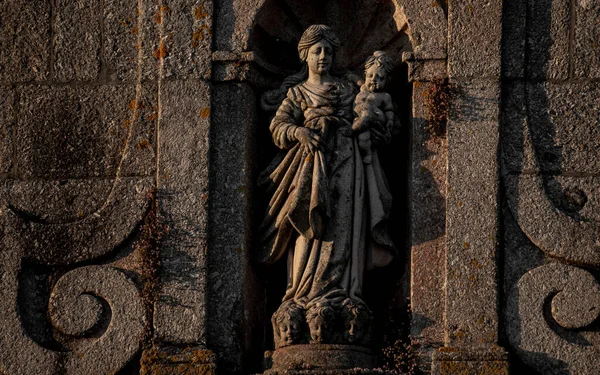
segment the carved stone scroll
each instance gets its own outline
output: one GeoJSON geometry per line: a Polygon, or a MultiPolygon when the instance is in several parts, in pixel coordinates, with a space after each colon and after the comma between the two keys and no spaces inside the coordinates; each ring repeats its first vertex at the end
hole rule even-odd
{"type": "Polygon", "coordinates": [[[58,373],[73,374],[112,373],[122,368],[133,356],[139,350],[146,322],[143,304],[136,285],[118,269],[105,266],[90,266],[78,268],[67,273],[59,279],[52,293],[49,307],[51,320],[57,329],[68,335],[79,337],[91,331],[100,337],[81,342],[81,350],[67,352],[50,350],[39,345],[26,335],[22,329],[17,304],[18,286],[21,258],[9,245],[14,244],[8,236],[3,236],[4,243],[0,259],[2,266],[0,281],[0,314],[3,318],[3,328],[0,332],[0,364],[8,374],[54,374],[58,373]],[[101,316],[110,316],[110,322],[105,331],[95,332],[101,316]],[[110,311],[102,311],[103,303],[108,304],[110,311]]]}
{"type": "Polygon", "coordinates": [[[522,359],[531,367],[544,374],[597,374],[600,367],[600,359],[597,354],[600,347],[600,332],[573,331],[571,330],[584,328],[597,320],[600,313],[600,285],[590,273],[582,269],[562,264],[549,264],[531,270],[522,277],[509,297],[507,309],[507,323],[510,342],[522,359]]]}
{"type": "Polygon", "coordinates": [[[573,263],[596,267],[600,266],[600,224],[593,221],[576,220],[555,208],[544,191],[541,175],[506,175],[504,178],[509,206],[516,220],[527,237],[548,255],[573,263]]]}

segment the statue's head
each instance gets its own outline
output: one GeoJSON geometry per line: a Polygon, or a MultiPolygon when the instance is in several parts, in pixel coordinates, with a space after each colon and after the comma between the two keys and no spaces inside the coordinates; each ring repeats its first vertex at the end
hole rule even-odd
{"type": "Polygon", "coordinates": [[[341,312],[341,316],[344,323],[344,330],[343,337],[345,342],[352,344],[367,343],[370,338],[371,313],[367,306],[362,303],[348,299],[344,303],[341,312]]]}
{"type": "Polygon", "coordinates": [[[326,73],[331,68],[335,54],[340,45],[338,38],[330,27],[325,25],[311,25],[306,29],[301,38],[298,45],[299,56],[302,61],[307,63],[309,70],[319,74],[326,73]]]}
{"type": "Polygon", "coordinates": [[[281,306],[274,314],[272,318],[272,323],[274,331],[276,347],[281,347],[291,345],[297,342],[300,338],[303,322],[303,311],[299,306],[294,303],[290,303],[281,306]]]}
{"type": "Polygon", "coordinates": [[[389,80],[389,75],[392,69],[392,62],[385,52],[381,51],[375,51],[367,60],[365,64],[365,86],[369,91],[374,92],[383,91],[389,80]]]}
{"type": "Polygon", "coordinates": [[[308,310],[306,318],[309,326],[311,338],[311,343],[327,343],[331,337],[335,317],[335,313],[332,307],[321,304],[316,304],[308,310]]]}

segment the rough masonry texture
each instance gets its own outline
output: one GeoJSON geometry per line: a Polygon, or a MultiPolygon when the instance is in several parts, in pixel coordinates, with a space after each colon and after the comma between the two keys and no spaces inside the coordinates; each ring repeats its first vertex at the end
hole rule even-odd
{"type": "MultiPolygon", "coordinates": [[[[438,0],[13,0],[1,2],[0,25],[0,374],[121,374],[486,374],[597,374],[600,367],[600,214],[600,85],[600,3],[592,0],[528,0],[478,1],[438,0]],[[288,227],[294,241],[274,248],[278,256],[265,257],[264,219],[273,195],[261,181],[280,148],[291,157],[295,143],[316,141],[304,131],[276,134],[283,124],[303,128],[333,126],[345,140],[322,152],[324,173],[310,179],[309,191],[331,185],[337,188],[318,196],[333,202],[323,224],[323,238],[356,234],[355,242],[378,243],[360,232],[358,219],[384,212],[393,256],[371,270],[368,246],[354,248],[351,260],[326,258],[327,245],[302,225],[288,227]],[[307,51],[334,39],[301,40],[306,29],[315,24],[327,25],[340,43],[330,50],[331,67],[305,59],[312,72],[290,85],[290,79],[303,69],[298,43],[307,51]],[[362,185],[333,159],[354,151],[353,171],[377,171],[383,178],[366,189],[367,197],[384,199],[386,205],[365,204],[353,194],[362,185]],[[355,284],[336,283],[341,298],[320,295],[319,287],[330,281],[288,254],[304,252],[325,269],[354,276],[355,284]],[[321,96],[323,122],[310,123],[302,85],[316,77],[326,90],[334,76],[338,91],[321,96]],[[297,273],[306,273],[310,298],[292,284],[297,273]],[[377,141],[377,128],[385,129],[385,143],[377,141]],[[281,120],[286,110],[294,121],[281,120]],[[378,89],[372,80],[385,80],[378,89]]],[[[274,197],[298,197],[290,186],[274,197]]],[[[283,206],[306,212],[301,200],[283,206]]]]}

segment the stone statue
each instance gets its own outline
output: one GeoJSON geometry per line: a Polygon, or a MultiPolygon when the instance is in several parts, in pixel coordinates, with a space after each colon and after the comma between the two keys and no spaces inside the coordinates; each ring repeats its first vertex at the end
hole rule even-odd
{"type": "Polygon", "coordinates": [[[354,110],[357,116],[352,126],[352,132],[357,133],[358,143],[363,155],[363,161],[367,164],[371,164],[371,150],[372,144],[369,129],[376,128],[389,140],[394,122],[393,104],[391,96],[386,92],[383,91],[388,83],[388,78],[391,68],[391,62],[384,52],[380,51],[376,51],[367,61],[365,65],[365,82],[361,87],[360,92],[356,97],[354,105],[354,110]]]}
{"type": "Polygon", "coordinates": [[[338,67],[335,58],[340,43],[330,27],[323,25],[312,25],[303,34],[297,47],[304,66],[299,73],[287,78],[280,89],[265,94],[262,99],[263,108],[278,108],[269,128],[275,143],[282,150],[260,177],[259,185],[266,190],[271,198],[260,232],[263,245],[260,260],[268,264],[287,257],[287,288],[282,304],[272,318],[277,347],[299,344],[367,344],[370,321],[370,311],[363,300],[363,274],[366,269],[386,265],[391,261],[394,247],[388,232],[387,221],[391,206],[391,197],[378,157],[376,147],[388,138],[391,100],[388,94],[382,92],[389,69],[384,55],[377,52],[367,65],[367,84],[357,99],[358,87],[351,75],[338,67]],[[356,135],[368,133],[374,147],[369,146],[370,160],[363,160],[356,135]],[[361,117],[354,122],[355,102],[361,117]],[[385,113],[384,122],[378,112],[385,113]],[[308,332],[298,333],[300,327],[308,332]],[[353,121],[357,131],[352,131],[353,121]]]}

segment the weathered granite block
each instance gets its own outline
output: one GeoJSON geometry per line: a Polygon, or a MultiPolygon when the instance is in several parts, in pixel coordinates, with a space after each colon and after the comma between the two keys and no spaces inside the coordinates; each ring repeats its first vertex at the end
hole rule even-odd
{"type": "Polygon", "coordinates": [[[212,183],[210,190],[211,201],[209,222],[210,234],[208,257],[208,347],[219,354],[219,368],[223,371],[233,373],[240,370],[252,352],[255,360],[260,360],[262,349],[260,344],[264,332],[262,287],[258,285],[250,263],[252,255],[251,238],[253,223],[250,219],[252,215],[253,166],[254,130],[256,105],[252,88],[246,84],[227,83],[213,86],[212,105],[211,152],[210,157],[212,168],[210,175],[212,183]]]}
{"type": "Polygon", "coordinates": [[[581,0],[574,3],[575,22],[574,37],[574,56],[572,56],[574,67],[574,75],[583,78],[600,78],[600,43],[599,39],[600,31],[600,24],[597,22],[600,17],[600,4],[594,1],[586,0],[581,0]]]}
{"type": "Polygon", "coordinates": [[[500,73],[500,61],[499,57],[502,28],[501,23],[501,2],[462,1],[460,2],[450,2],[448,8],[448,17],[449,39],[448,50],[449,60],[448,64],[450,77],[476,77],[480,78],[497,77],[500,73]]]}
{"type": "Polygon", "coordinates": [[[49,1],[38,1],[16,0],[3,2],[0,17],[0,66],[0,82],[6,82],[40,81],[47,79],[49,72],[50,46],[50,26],[51,6],[49,1]]]}
{"type": "Polygon", "coordinates": [[[410,36],[414,51],[419,58],[426,59],[445,59],[448,55],[448,26],[446,10],[447,2],[443,1],[436,1],[428,3],[406,1],[401,5],[410,25],[410,36]]]}
{"type": "Polygon", "coordinates": [[[434,84],[417,82],[413,87],[413,104],[411,166],[411,200],[411,301],[411,335],[414,340],[422,344],[421,350],[429,353],[426,363],[420,367],[424,370],[430,368],[431,349],[444,345],[444,338],[443,316],[444,312],[444,296],[443,285],[445,277],[444,261],[446,236],[445,230],[447,145],[446,138],[442,135],[434,136],[427,128],[428,109],[425,103],[425,97],[434,84]]]}
{"type": "Polygon", "coordinates": [[[170,348],[167,350],[155,349],[149,350],[144,352],[141,360],[141,368],[140,375],[170,375],[174,374],[183,375],[216,375],[216,358],[215,354],[208,350],[198,347],[188,347],[184,349],[176,348],[170,348]]]}
{"type": "Polygon", "coordinates": [[[466,350],[454,348],[442,348],[434,355],[434,364],[431,374],[436,375],[479,374],[484,375],[505,375],[509,373],[509,365],[507,353],[501,348],[496,346],[485,349],[468,349],[466,350]]]}
{"type": "MultiPolygon", "coordinates": [[[[253,1],[237,1],[231,2],[223,1],[219,1],[215,3],[214,18],[214,51],[244,51],[248,50],[248,42],[249,32],[252,27],[255,17],[260,8],[253,1]]],[[[299,28],[300,33],[303,28],[299,28]]]]}
{"type": "Polygon", "coordinates": [[[0,176],[2,176],[9,172],[12,164],[13,156],[13,142],[12,138],[14,133],[14,123],[15,119],[14,114],[14,91],[6,87],[5,86],[4,91],[0,97],[0,139],[3,139],[0,143],[0,176]]]}
{"type": "Polygon", "coordinates": [[[497,206],[498,184],[497,150],[499,138],[498,104],[499,100],[499,86],[496,82],[473,81],[457,84],[458,94],[453,104],[452,116],[448,124],[448,158],[447,241],[446,318],[447,329],[446,346],[479,346],[496,344],[498,335],[497,286],[497,206]]]}
{"type": "MultiPolygon", "coordinates": [[[[138,4],[145,4],[150,2],[146,0],[140,2],[130,1],[108,0],[104,2],[103,26],[104,34],[102,47],[106,66],[103,67],[112,80],[136,81],[137,77],[141,72],[142,66],[138,67],[146,58],[148,46],[144,45],[143,35],[151,32],[147,30],[148,22],[144,22],[147,17],[144,5],[138,10],[138,4]]],[[[150,68],[156,69],[156,66],[150,68]]]]}
{"type": "Polygon", "coordinates": [[[108,73],[113,79],[132,81],[143,79],[152,79],[175,76],[179,78],[206,78],[210,76],[210,46],[212,42],[212,2],[200,0],[191,3],[178,0],[170,0],[159,3],[144,0],[139,9],[134,2],[108,1],[104,4],[105,19],[104,27],[106,31],[104,46],[108,73]]]}
{"type": "MultiPolygon", "coordinates": [[[[543,264],[545,256],[525,235],[520,228],[516,219],[505,203],[502,212],[502,225],[503,231],[502,231],[504,247],[503,262],[503,291],[502,295],[504,303],[501,305],[505,306],[506,300],[508,295],[516,285],[522,275],[528,271],[537,267],[543,264]]],[[[505,335],[507,333],[501,332],[505,335]]]]}
{"type": "Polygon", "coordinates": [[[137,89],[131,86],[97,86],[93,87],[41,86],[28,85],[18,89],[20,103],[17,118],[17,129],[16,145],[20,150],[15,161],[18,175],[26,178],[37,177],[45,178],[114,177],[118,172],[121,176],[132,175],[144,175],[154,170],[154,124],[156,120],[155,98],[156,92],[149,87],[137,89]]]}
{"type": "Polygon", "coordinates": [[[527,121],[526,94],[525,88],[527,84],[520,82],[511,82],[503,85],[504,91],[502,109],[502,138],[501,136],[502,173],[511,173],[531,170],[535,170],[537,165],[536,156],[534,152],[529,131],[529,126],[527,121]]]}
{"type": "Polygon", "coordinates": [[[210,86],[204,81],[189,80],[163,82],[161,89],[161,99],[162,117],[160,123],[160,139],[159,143],[160,161],[158,173],[158,199],[160,210],[169,229],[161,244],[160,257],[161,261],[160,282],[161,286],[154,316],[155,335],[158,342],[176,344],[206,344],[206,327],[205,322],[207,229],[208,189],[208,166],[210,111],[210,86]]]}
{"type": "Polygon", "coordinates": [[[182,0],[166,0],[163,6],[169,8],[163,12],[163,22],[158,24],[158,28],[163,27],[160,33],[165,50],[164,65],[161,69],[164,77],[174,76],[178,78],[209,78],[211,74],[211,59],[213,2],[205,0],[186,1],[182,0]]]}
{"type": "Polygon", "coordinates": [[[528,30],[528,55],[527,78],[536,80],[547,79],[563,80],[569,78],[569,52],[570,24],[571,20],[570,13],[571,0],[530,0],[528,4],[529,9],[528,30]]]}
{"type": "Polygon", "coordinates": [[[600,137],[599,120],[597,114],[597,101],[600,91],[595,83],[585,83],[562,84],[544,83],[523,85],[518,83],[507,85],[506,97],[503,145],[504,165],[507,170],[516,172],[541,170],[545,172],[562,173],[597,173],[600,169],[596,151],[600,145],[600,137]],[[529,108],[525,108],[528,103],[529,108]]]}
{"type": "Polygon", "coordinates": [[[56,79],[60,81],[87,81],[96,79],[100,70],[100,58],[102,23],[102,15],[101,2],[96,0],[86,0],[82,1],[56,1],[54,8],[55,17],[53,21],[53,41],[54,51],[53,68],[56,79]]]}
{"type": "Polygon", "coordinates": [[[526,39],[527,2],[523,0],[503,0],[503,10],[502,37],[502,68],[503,76],[509,78],[523,78],[525,74],[525,56],[527,37],[526,39]]]}

